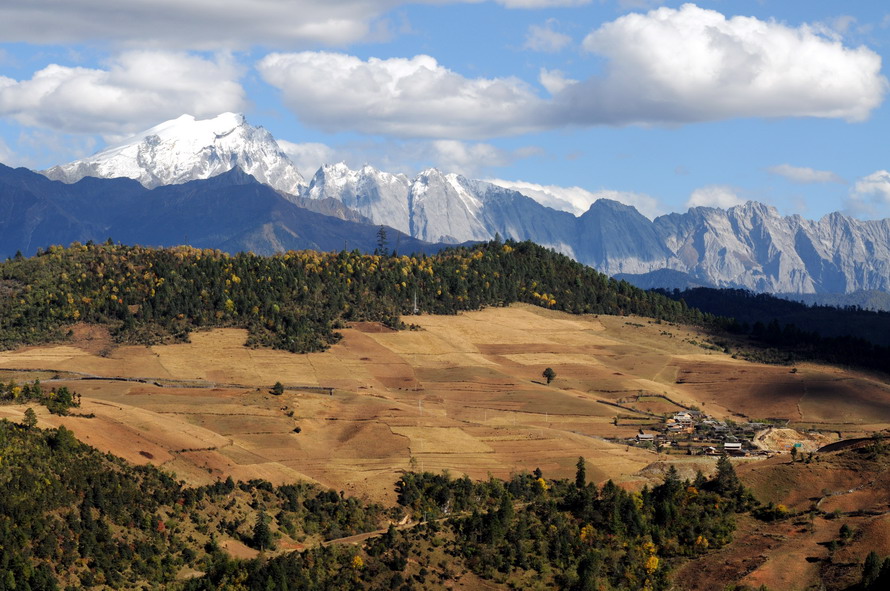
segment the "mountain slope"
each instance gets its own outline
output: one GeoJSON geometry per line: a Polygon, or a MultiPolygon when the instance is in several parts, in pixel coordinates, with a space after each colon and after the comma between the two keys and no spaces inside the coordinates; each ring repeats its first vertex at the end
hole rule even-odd
{"type": "MultiPolygon", "coordinates": [[[[282,193],[258,181],[237,168],[210,179],[148,189],[129,179],[85,178],[73,184],[66,184],[23,169],[12,169],[0,164],[0,256],[10,257],[18,251],[28,255],[54,244],[66,245],[74,241],[103,241],[107,238],[133,244],[168,246],[186,243],[197,247],[222,249],[233,253],[244,250],[265,254],[298,249],[373,251],[376,247],[379,226],[369,224],[359,215],[331,200],[285,199],[282,193]],[[297,206],[302,203],[309,205],[313,210],[297,206]]],[[[393,229],[389,233],[389,243],[404,252],[431,252],[442,248],[412,238],[393,229]]]]}
{"type": "Polygon", "coordinates": [[[652,222],[664,243],[680,260],[673,268],[687,273],[702,283],[731,287],[742,287],[760,292],[843,293],[871,289],[890,291],[890,220],[862,221],[834,213],[814,222],[797,216],[782,217],[776,209],[757,202],[749,202],[726,210],[700,207],[691,209],[685,214],[674,213],[657,218],[652,222]]]}
{"type": "MultiPolygon", "coordinates": [[[[211,177],[238,167],[300,207],[346,220],[389,226],[416,240],[453,244],[502,238],[529,240],[561,252],[610,275],[644,276],[648,285],[664,269],[688,275],[688,284],[743,288],[769,293],[850,293],[863,290],[890,291],[890,220],[862,221],[835,213],[814,222],[798,216],[783,216],[767,205],[751,202],[724,210],[702,206],[648,220],[633,207],[600,198],[580,217],[545,206],[514,190],[434,169],[425,170],[414,177],[384,172],[367,165],[356,171],[341,163],[322,166],[307,185],[267,130],[250,126],[242,116],[229,113],[201,122],[188,115],[164,123],[92,157],[44,171],[48,177],[70,182],[89,176],[134,178],[147,187],[159,187],[211,177]]],[[[27,201],[23,195],[6,192],[0,196],[0,206],[5,207],[8,236],[0,242],[7,249],[33,248],[41,241],[65,242],[104,233],[109,228],[103,200],[67,202],[27,201]]],[[[269,219],[257,211],[267,212],[273,201],[267,201],[258,209],[226,193],[218,205],[210,196],[202,201],[205,213],[192,209],[190,214],[221,220],[214,207],[241,207],[241,217],[260,215],[256,220],[242,219],[241,239],[207,233],[207,243],[233,250],[243,243],[266,252],[301,242],[284,226],[295,223],[269,219]]],[[[181,232],[185,239],[184,221],[169,218],[164,221],[181,232]]],[[[114,189],[103,199],[120,200],[114,189]]],[[[321,248],[321,236],[317,231],[312,243],[321,248]]],[[[127,234],[118,232],[116,239],[132,240],[127,234]]],[[[347,240],[341,234],[325,242],[347,240]]],[[[145,214],[160,223],[152,210],[145,214]]],[[[123,219],[116,226],[130,228],[123,219]]]]}
{"type": "Polygon", "coordinates": [[[530,240],[568,255],[607,274],[629,276],[648,275],[647,284],[663,269],[689,275],[689,284],[740,287],[760,292],[839,293],[866,290],[890,291],[890,220],[861,221],[836,213],[814,222],[797,216],[783,217],[772,207],[752,201],[726,210],[699,207],[649,220],[632,207],[603,198],[593,203],[588,211],[579,216],[549,208],[520,193],[496,185],[430,169],[412,179],[379,171],[369,166],[353,172],[343,163],[319,169],[304,196],[314,199],[334,197],[376,223],[393,226],[421,240],[451,243],[492,239],[497,235],[514,240],[530,240]]]}
{"type": "Polygon", "coordinates": [[[264,183],[290,194],[299,194],[306,183],[303,178],[269,132],[262,128],[249,125],[241,114],[224,113],[212,119],[198,120],[188,114],[163,123],[87,158],[42,171],[48,178],[70,183],[87,176],[106,178],[125,177],[135,179],[148,188],[208,178],[230,170],[237,166],[264,183]]]}

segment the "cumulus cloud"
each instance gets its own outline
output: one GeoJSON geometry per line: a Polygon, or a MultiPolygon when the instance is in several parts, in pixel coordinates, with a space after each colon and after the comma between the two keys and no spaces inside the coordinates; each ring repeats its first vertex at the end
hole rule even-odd
{"type": "Polygon", "coordinates": [[[783,164],[767,168],[770,173],[781,176],[793,182],[804,184],[821,183],[845,183],[844,179],[832,171],[827,171],[817,170],[807,167],[798,167],[787,164],[783,164]]]}
{"type": "Polygon", "coordinates": [[[284,102],[302,121],[331,132],[350,130],[401,137],[456,138],[467,139],[521,133],[535,129],[534,114],[542,102],[526,84],[515,78],[469,79],[447,69],[430,56],[420,55],[412,58],[376,59],[364,60],[340,53],[320,52],[271,53],[256,65],[265,81],[281,90],[284,102]]]}
{"type": "Polygon", "coordinates": [[[568,212],[576,215],[580,215],[587,211],[593,203],[599,199],[608,199],[620,202],[634,207],[645,216],[651,219],[663,213],[664,209],[661,203],[653,197],[648,194],[604,189],[597,191],[590,191],[577,186],[566,187],[555,185],[544,185],[522,181],[513,181],[501,179],[486,179],[490,183],[519,192],[550,208],[568,212]]]}
{"type": "Polygon", "coordinates": [[[9,117],[24,125],[71,133],[98,133],[118,137],[185,113],[201,116],[214,116],[222,112],[242,110],[246,103],[243,89],[239,82],[240,69],[227,55],[209,59],[183,53],[148,51],[133,51],[120,54],[111,61],[106,69],[70,67],[53,64],[35,73],[30,80],[0,79],[0,116],[9,117]]]}
{"type": "Polygon", "coordinates": [[[457,172],[466,176],[474,176],[486,168],[506,166],[515,160],[515,155],[504,150],[487,143],[470,143],[453,140],[437,140],[430,143],[429,149],[431,158],[437,163],[437,167],[443,170],[451,172],[457,172]]]}
{"type": "Polygon", "coordinates": [[[557,24],[556,19],[548,19],[544,25],[530,25],[523,48],[535,51],[555,53],[565,48],[572,40],[570,36],[559,32],[554,29],[557,24]]]}
{"type": "Polygon", "coordinates": [[[544,88],[552,95],[558,94],[569,86],[577,83],[578,81],[573,79],[567,78],[563,71],[557,70],[550,70],[542,68],[539,74],[539,81],[544,88]]]}
{"type": "Polygon", "coordinates": [[[508,151],[487,143],[449,140],[356,143],[335,147],[319,143],[296,143],[278,140],[280,147],[291,159],[302,174],[310,177],[324,164],[343,162],[355,169],[367,163],[389,172],[401,172],[409,175],[419,170],[434,167],[449,173],[454,172],[472,178],[489,169],[511,165],[518,159],[528,156],[534,150],[524,149],[508,151]]]}
{"type": "Polygon", "coordinates": [[[744,199],[740,198],[732,187],[724,185],[710,185],[694,190],[686,203],[686,208],[697,207],[713,207],[726,209],[744,203],[744,199]]]}
{"type": "Polygon", "coordinates": [[[855,184],[846,202],[846,210],[852,214],[861,217],[890,217],[890,171],[884,170],[879,170],[858,180],[855,184]]]}
{"type": "Polygon", "coordinates": [[[303,176],[311,177],[322,165],[340,161],[336,150],[326,144],[318,143],[296,143],[285,140],[278,139],[277,142],[303,176]]]}
{"type": "Polygon", "coordinates": [[[678,9],[662,7],[645,14],[629,14],[603,25],[583,39],[584,50],[607,58],[606,74],[567,88],[555,105],[554,118],[566,124],[672,124],[740,117],[776,117],[799,116],[840,118],[850,121],[863,121],[882,101],[889,84],[881,72],[881,56],[866,47],[849,48],[805,25],[795,28],[776,22],[741,16],[728,18],[716,11],[687,4],[678,9]]]}
{"type": "MultiPolygon", "coordinates": [[[[750,17],[729,17],[688,3],[678,9],[662,7],[643,14],[628,14],[597,28],[584,39],[584,49],[605,59],[605,73],[576,82],[557,70],[541,70],[538,80],[553,98],[543,99],[527,84],[515,78],[469,78],[448,69],[429,56],[366,60],[340,53],[320,52],[272,53],[256,64],[264,80],[281,90],[285,103],[303,122],[330,131],[348,130],[406,138],[480,139],[569,126],[618,125],[671,125],[740,117],[829,117],[861,122],[882,102],[889,83],[881,73],[881,56],[866,47],[851,48],[809,26],[794,27],[750,17]]],[[[531,43],[538,48],[556,48],[544,36],[531,43]]]]}

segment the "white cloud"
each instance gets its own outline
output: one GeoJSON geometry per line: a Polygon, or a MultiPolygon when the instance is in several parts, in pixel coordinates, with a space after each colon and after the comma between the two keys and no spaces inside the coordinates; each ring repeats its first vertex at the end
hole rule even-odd
{"type": "Polygon", "coordinates": [[[628,14],[602,26],[585,37],[583,48],[606,59],[605,74],[578,82],[557,70],[541,70],[538,81],[553,95],[549,101],[539,97],[530,86],[516,78],[468,78],[448,69],[429,56],[364,60],[346,54],[323,52],[272,53],[256,64],[263,78],[282,91],[284,102],[303,122],[330,131],[348,130],[406,138],[480,139],[568,126],[680,124],[740,117],[829,117],[861,122],[882,102],[889,83],[881,73],[881,56],[866,47],[850,48],[806,25],[797,28],[749,17],[729,17],[688,3],[679,9],[659,8],[644,14],[628,14]]]}
{"type": "Polygon", "coordinates": [[[311,177],[322,165],[340,161],[342,159],[337,156],[336,150],[324,144],[318,143],[294,143],[289,141],[277,139],[277,143],[292,161],[300,173],[307,177],[311,177]]]}
{"type": "Polygon", "coordinates": [[[832,171],[827,171],[817,170],[807,167],[798,167],[787,164],[783,164],[767,168],[770,173],[778,175],[797,183],[807,184],[816,183],[845,183],[844,179],[832,171]]]}
{"type": "Polygon", "coordinates": [[[884,170],[879,170],[858,180],[855,184],[846,202],[846,210],[852,214],[861,217],[890,217],[890,171],[884,170]]]}
{"type": "Polygon", "coordinates": [[[725,185],[711,185],[695,189],[686,203],[686,208],[697,207],[713,207],[726,209],[727,208],[742,204],[746,201],[739,197],[733,188],[725,185]]]}
{"type": "Polygon", "coordinates": [[[777,22],[739,16],[727,19],[722,13],[687,4],[678,9],[662,7],[645,14],[627,14],[590,33],[583,42],[584,49],[608,59],[606,75],[569,87],[557,101],[555,119],[565,124],[672,124],[740,117],[777,117],[800,116],[841,118],[851,121],[863,121],[882,101],[889,84],[881,72],[881,56],[866,47],[849,48],[807,26],[793,28],[777,22]]]}
{"type": "Polygon", "coordinates": [[[532,25],[529,27],[523,47],[532,51],[549,52],[558,52],[567,46],[572,40],[570,36],[559,32],[553,28],[559,23],[554,19],[548,19],[544,25],[532,25]]]}
{"type": "Polygon", "coordinates": [[[357,141],[335,146],[316,143],[295,143],[279,140],[279,144],[304,176],[311,177],[321,165],[342,162],[354,170],[367,164],[384,171],[412,176],[420,171],[433,167],[448,173],[458,173],[470,178],[479,178],[494,168],[509,166],[518,160],[540,154],[540,148],[530,147],[507,150],[485,143],[450,140],[398,140],[388,139],[383,141],[375,140],[357,141]]]}
{"type": "Polygon", "coordinates": [[[470,143],[453,140],[436,140],[429,143],[429,156],[436,164],[437,168],[450,172],[456,172],[472,178],[486,168],[506,166],[516,159],[515,155],[487,143],[470,143]]]}
{"type": "Polygon", "coordinates": [[[646,194],[605,189],[597,191],[590,191],[577,186],[567,187],[555,185],[543,185],[522,181],[512,181],[500,179],[486,179],[490,183],[519,192],[548,207],[577,215],[581,215],[589,209],[592,203],[600,199],[608,199],[620,202],[634,207],[645,216],[651,219],[663,213],[664,209],[661,203],[653,197],[646,194]]]}
{"type": "Polygon", "coordinates": [[[279,47],[297,47],[317,44],[342,45],[360,40],[373,33],[375,21],[388,10],[402,3],[397,0],[388,1],[342,0],[328,2],[321,0],[228,0],[223,4],[202,0],[128,0],[122,3],[103,0],[29,0],[25,2],[3,2],[0,6],[0,36],[4,41],[49,44],[91,41],[109,42],[128,46],[210,50],[247,48],[256,45],[279,47]]]}
{"type": "Polygon", "coordinates": [[[14,153],[2,138],[0,138],[0,162],[8,166],[14,167],[20,165],[17,161],[14,153]]]}
{"type": "Polygon", "coordinates": [[[64,133],[51,130],[37,129],[24,129],[19,135],[15,144],[15,156],[18,165],[37,170],[63,162],[67,162],[86,157],[96,152],[98,142],[96,136],[64,133]]]}
{"type": "Polygon", "coordinates": [[[182,53],[147,51],[131,51],[114,57],[106,69],[96,69],[50,65],[35,73],[30,80],[17,81],[7,78],[0,79],[0,116],[9,117],[24,125],[71,133],[99,133],[108,136],[118,136],[141,129],[187,112],[196,116],[214,116],[222,112],[242,110],[246,103],[243,89],[239,83],[240,70],[228,56],[218,56],[213,60],[182,53]]]}
{"type": "Polygon", "coordinates": [[[567,78],[563,72],[559,70],[550,70],[542,68],[539,74],[539,82],[551,95],[555,95],[561,92],[570,85],[577,84],[577,80],[567,78]]]}
{"type": "MultiPolygon", "coordinates": [[[[122,1],[100,0],[12,0],[0,3],[0,38],[7,42],[23,42],[33,44],[59,44],[98,41],[122,46],[196,50],[245,49],[256,46],[290,49],[314,46],[345,46],[355,42],[374,40],[388,34],[386,15],[396,8],[410,3],[406,0],[228,0],[224,4],[207,0],[130,0],[122,1]]],[[[504,7],[525,9],[585,5],[591,0],[495,0],[504,7]]],[[[475,0],[415,0],[409,4],[462,3],[475,0]]]]}
{"type": "Polygon", "coordinates": [[[271,53],[256,65],[265,81],[281,90],[285,104],[304,122],[331,132],[347,130],[401,137],[472,138],[521,133],[535,129],[534,114],[541,102],[524,82],[514,78],[468,79],[443,67],[432,57],[421,55],[408,59],[370,59],[366,61],[345,54],[324,52],[271,53]]]}

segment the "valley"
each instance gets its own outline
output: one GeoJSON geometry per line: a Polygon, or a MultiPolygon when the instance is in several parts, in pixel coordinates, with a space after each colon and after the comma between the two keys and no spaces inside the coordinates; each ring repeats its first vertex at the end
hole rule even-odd
{"type": "MultiPolygon", "coordinates": [[[[775,451],[785,452],[797,433],[818,428],[827,440],[861,436],[890,428],[890,387],[880,379],[861,373],[803,363],[795,368],[748,363],[700,345],[708,337],[692,328],[635,317],[572,315],[522,304],[444,316],[406,316],[413,330],[394,331],[376,323],[358,322],[342,330],[343,339],[325,352],[299,355],[281,351],[245,348],[246,331],[222,328],[193,333],[189,343],[151,346],[116,345],[101,326],[77,325],[70,342],[0,352],[2,381],[39,379],[46,387],[65,385],[84,396],[75,416],[59,417],[38,409],[39,426],[66,426],[82,441],[136,464],[152,463],[191,485],[205,485],[230,477],[236,480],[265,479],[277,485],[302,480],[385,505],[395,504],[395,483],[404,471],[448,472],[482,481],[490,476],[503,479],[538,468],[550,478],[572,478],[578,456],[586,459],[588,480],[601,484],[609,478],[632,490],[661,483],[669,463],[685,478],[713,470],[714,458],[663,453],[612,441],[638,433],[633,420],[614,421],[635,414],[605,402],[657,414],[671,410],[656,394],[726,421],[784,418],[791,431],[775,451]],[[549,386],[540,374],[548,366],[557,374],[549,386]],[[277,380],[286,388],[279,397],[269,391],[277,380]]],[[[806,556],[828,557],[825,544],[843,521],[867,536],[842,550],[850,557],[880,538],[890,499],[883,497],[881,480],[850,471],[850,460],[825,459],[812,464],[792,463],[786,452],[768,460],[738,459],[737,470],[759,498],[805,513],[813,503],[830,516],[807,521],[803,532],[786,520],[774,524],[743,518],[736,540],[756,556],[743,581],[792,590],[774,560],[790,546],[813,548],[800,557],[810,580],[821,572],[806,556]],[[754,538],[773,540],[757,546],[754,538]]],[[[690,563],[714,563],[739,548],[734,544],[690,563]]],[[[24,406],[0,406],[0,416],[20,422],[24,406]]],[[[737,583],[740,570],[718,575],[737,583]]]]}

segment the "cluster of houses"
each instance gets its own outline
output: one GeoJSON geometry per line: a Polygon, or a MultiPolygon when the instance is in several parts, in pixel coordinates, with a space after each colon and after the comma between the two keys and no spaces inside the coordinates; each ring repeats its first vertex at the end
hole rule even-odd
{"type": "Polygon", "coordinates": [[[736,423],[716,420],[697,410],[683,410],[672,415],[663,423],[657,432],[646,433],[641,430],[630,442],[636,444],[649,444],[660,447],[669,446],[679,447],[679,443],[683,441],[688,452],[709,455],[724,455],[742,456],[761,453],[750,442],[756,432],[767,427],[765,423],[750,422],[736,423]]]}

